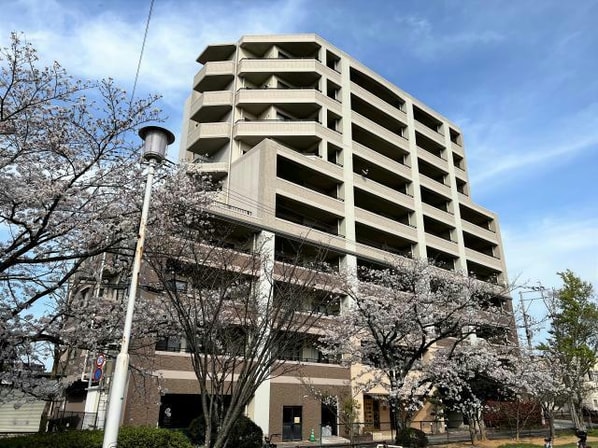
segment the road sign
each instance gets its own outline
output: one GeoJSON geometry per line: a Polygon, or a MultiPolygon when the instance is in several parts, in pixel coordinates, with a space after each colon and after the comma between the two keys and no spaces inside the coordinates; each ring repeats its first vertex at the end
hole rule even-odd
{"type": "Polygon", "coordinates": [[[95,363],[97,367],[102,368],[104,365],[106,361],[106,358],[104,354],[99,354],[96,359],[95,363]]]}
{"type": "Polygon", "coordinates": [[[102,379],[103,374],[103,370],[100,367],[96,367],[94,370],[93,375],[93,381],[98,382],[102,379]]]}

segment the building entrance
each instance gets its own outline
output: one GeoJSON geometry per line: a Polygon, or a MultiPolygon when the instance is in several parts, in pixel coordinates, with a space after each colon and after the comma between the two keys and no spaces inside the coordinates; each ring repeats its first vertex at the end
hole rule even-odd
{"type": "Polygon", "coordinates": [[[282,441],[293,441],[302,440],[302,406],[283,406],[283,422],[282,441]]]}
{"type": "MultiPolygon", "coordinates": [[[[330,436],[334,436],[338,435],[337,424],[337,418],[335,412],[331,409],[331,405],[327,405],[322,402],[321,409],[321,431],[322,437],[330,436]]],[[[332,406],[336,407],[336,402],[332,406]]]]}

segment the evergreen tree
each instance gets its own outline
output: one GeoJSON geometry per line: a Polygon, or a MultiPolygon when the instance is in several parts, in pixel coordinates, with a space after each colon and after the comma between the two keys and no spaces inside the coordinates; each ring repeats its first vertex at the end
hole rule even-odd
{"type": "Polygon", "coordinates": [[[583,428],[584,424],[581,415],[583,400],[590,390],[591,386],[587,379],[590,372],[595,367],[598,350],[598,307],[592,284],[581,279],[569,270],[559,273],[564,285],[554,294],[549,304],[549,310],[551,318],[551,327],[547,341],[539,346],[546,356],[554,360],[556,365],[560,366],[558,374],[562,385],[569,395],[569,404],[572,419],[577,428],[583,428]]]}

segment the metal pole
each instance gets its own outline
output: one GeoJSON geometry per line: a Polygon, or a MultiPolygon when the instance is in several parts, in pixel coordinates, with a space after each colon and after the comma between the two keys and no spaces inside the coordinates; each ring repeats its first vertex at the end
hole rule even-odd
{"type": "Polygon", "coordinates": [[[114,372],[111,382],[108,409],[104,433],[103,448],[117,448],[117,441],[125,395],[125,391],[128,377],[129,357],[128,351],[131,333],[134,309],[141,262],[151,195],[152,186],[156,163],[155,159],[150,158],[141,217],[128,297],[125,321],[120,351],[116,359],[114,372]]]}

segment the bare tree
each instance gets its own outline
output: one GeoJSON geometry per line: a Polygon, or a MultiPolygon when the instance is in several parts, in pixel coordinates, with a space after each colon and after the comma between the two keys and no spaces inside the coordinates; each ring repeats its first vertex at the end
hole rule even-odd
{"type": "Polygon", "coordinates": [[[235,237],[236,227],[202,214],[201,210],[194,215],[189,207],[184,209],[184,217],[159,227],[162,232],[167,229],[163,237],[152,237],[148,246],[148,261],[167,300],[167,308],[173,322],[170,334],[184,338],[201,393],[201,407],[205,429],[205,446],[220,448],[225,446],[233,425],[253,398],[258,387],[266,380],[297,368],[299,364],[287,361],[302,361],[301,348],[312,342],[315,351],[316,341],[326,320],[325,309],[339,302],[334,288],[339,273],[328,271],[318,253],[307,264],[300,260],[303,254],[301,243],[293,259],[283,262],[273,260],[274,235],[266,237],[255,234],[241,245],[235,237]]]}

